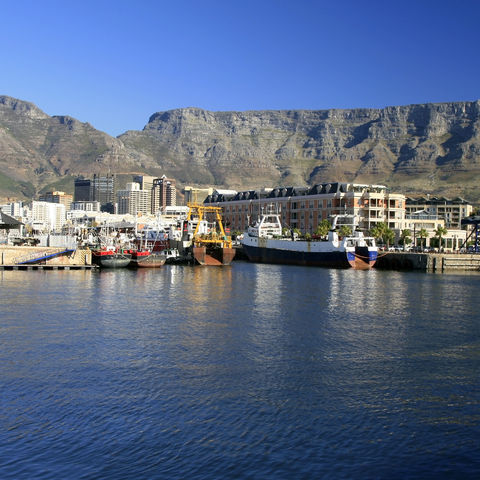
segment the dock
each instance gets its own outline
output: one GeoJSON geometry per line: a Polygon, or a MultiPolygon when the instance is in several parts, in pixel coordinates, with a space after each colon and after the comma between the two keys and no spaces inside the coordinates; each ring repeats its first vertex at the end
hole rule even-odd
{"type": "Polygon", "coordinates": [[[430,272],[459,271],[457,272],[468,271],[480,271],[480,254],[448,253],[421,253],[399,252],[380,252],[374,268],[388,270],[418,270],[430,272]]]}
{"type": "Polygon", "coordinates": [[[81,249],[73,250],[60,247],[48,247],[16,246],[2,245],[0,248],[0,270],[90,270],[98,267],[92,263],[91,252],[89,249],[81,249]]]}

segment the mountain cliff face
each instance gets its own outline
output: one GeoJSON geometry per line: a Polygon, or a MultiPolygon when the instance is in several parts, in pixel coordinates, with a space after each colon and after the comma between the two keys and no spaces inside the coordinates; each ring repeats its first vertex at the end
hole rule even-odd
{"type": "MultiPolygon", "coordinates": [[[[327,181],[349,181],[387,184],[393,190],[408,193],[433,193],[451,196],[463,196],[472,201],[479,200],[478,183],[480,176],[480,102],[461,102],[367,109],[308,111],[213,112],[192,108],[155,113],[142,131],[129,131],[115,139],[69,117],[49,117],[32,104],[0,96],[0,163],[3,175],[16,185],[31,185],[31,189],[38,190],[67,176],[104,172],[165,174],[177,179],[178,184],[214,185],[228,188],[245,189],[267,186],[312,184],[327,181]]],[[[6,179],[0,176],[0,187],[5,191],[6,179]]]]}

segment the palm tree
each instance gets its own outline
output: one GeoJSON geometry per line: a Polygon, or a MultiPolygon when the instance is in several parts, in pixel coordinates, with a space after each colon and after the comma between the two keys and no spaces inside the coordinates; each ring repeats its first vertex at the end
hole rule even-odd
{"type": "Polygon", "coordinates": [[[411,231],[408,229],[403,229],[401,232],[400,236],[401,242],[403,245],[404,250],[405,250],[405,246],[411,243],[412,242],[411,235],[411,231]]]}
{"type": "Polygon", "coordinates": [[[428,233],[426,229],[422,228],[419,232],[419,234],[418,234],[421,240],[421,245],[423,251],[424,245],[423,239],[429,238],[428,237],[428,233]]]}
{"type": "Polygon", "coordinates": [[[387,249],[391,241],[393,241],[395,236],[393,231],[389,228],[387,224],[383,222],[381,222],[371,229],[371,235],[387,244],[387,249]]]}
{"type": "Polygon", "coordinates": [[[321,237],[325,237],[328,233],[331,228],[331,225],[329,221],[325,219],[323,219],[318,225],[315,231],[315,235],[317,235],[321,237]]]}
{"type": "Polygon", "coordinates": [[[448,233],[448,230],[444,227],[440,225],[439,225],[435,231],[435,236],[438,237],[439,241],[439,249],[442,249],[442,237],[448,233]]]}

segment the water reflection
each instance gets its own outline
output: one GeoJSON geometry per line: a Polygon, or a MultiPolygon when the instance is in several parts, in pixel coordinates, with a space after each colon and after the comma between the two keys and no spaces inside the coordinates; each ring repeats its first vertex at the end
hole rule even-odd
{"type": "Polygon", "coordinates": [[[362,471],[364,478],[401,478],[435,472],[464,472],[474,449],[479,430],[478,373],[480,366],[480,328],[476,304],[480,277],[448,276],[372,271],[335,270],[237,263],[228,268],[169,266],[159,269],[89,272],[1,272],[0,377],[2,381],[1,445],[6,445],[9,479],[28,465],[46,472],[62,472],[64,477],[140,478],[173,477],[218,478],[219,472],[231,472],[233,477],[317,477],[354,478],[362,471]]]}

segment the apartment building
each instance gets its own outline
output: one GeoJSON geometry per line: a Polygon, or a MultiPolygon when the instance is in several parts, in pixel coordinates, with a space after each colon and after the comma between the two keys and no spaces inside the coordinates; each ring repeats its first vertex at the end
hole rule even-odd
{"type": "Polygon", "coordinates": [[[151,213],[151,191],[147,190],[142,190],[139,183],[135,182],[128,182],[124,190],[119,190],[117,193],[117,214],[129,214],[134,215],[143,214],[147,215],[151,213]]]}
{"type": "Polygon", "coordinates": [[[405,219],[405,195],[390,193],[384,185],[370,185],[335,182],[318,184],[311,187],[287,187],[267,188],[260,190],[224,193],[217,191],[207,197],[205,203],[213,204],[222,207],[224,220],[233,230],[242,231],[260,215],[263,209],[267,206],[273,205],[281,215],[283,224],[291,228],[297,228],[303,233],[313,233],[321,221],[325,219],[332,221],[335,215],[351,215],[357,217],[359,230],[370,230],[379,223],[387,223],[390,228],[398,232],[403,228],[405,219]]]}
{"type": "Polygon", "coordinates": [[[156,213],[163,208],[169,206],[176,206],[177,202],[176,187],[176,183],[174,179],[168,179],[164,174],[162,177],[154,180],[153,185],[151,192],[152,198],[152,213],[156,213]]]}
{"type": "Polygon", "coordinates": [[[406,215],[410,216],[415,214],[421,212],[430,217],[444,220],[444,226],[448,229],[461,229],[461,220],[472,215],[473,206],[465,200],[459,197],[452,199],[444,197],[427,196],[418,198],[406,198],[406,215]]]}

